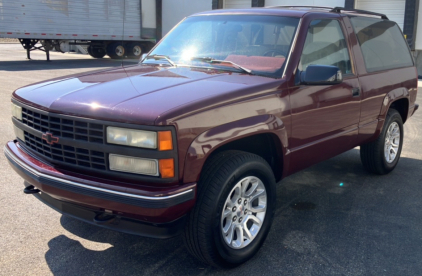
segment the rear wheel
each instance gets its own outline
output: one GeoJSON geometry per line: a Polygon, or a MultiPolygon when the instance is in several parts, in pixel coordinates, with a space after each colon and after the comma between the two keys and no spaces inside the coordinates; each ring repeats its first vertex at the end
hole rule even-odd
{"type": "Polygon", "coordinates": [[[119,59],[124,57],[125,55],[125,49],[122,43],[120,42],[113,42],[115,43],[110,43],[107,47],[107,54],[110,58],[115,59],[119,59]]]}
{"type": "Polygon", "coordinates": [[[263,244],[270,229],[275,211],[276,199],[275,179],[272,170],[265,160],[254,154],[238,151],[228,151],[216,154],[205,166],[198,185],[198,196],[196,205],[189,215],[184,236],[185,243],[190,253],[201,261],[216,267],[232,267],[242,264],[254,256],[263,244]]]}
{"type": "Polygon", "coordinates": [[[95,58],[103,58],[106,54],[105,48],[99,47],[88,46],[87,50],[89,55],[95,58]]]}
{"type": "Polygon", "coordinates": [[[360,152],[361,160],[364,167],[369,172],[382,175],[391,172],[396,166],[400,158],[403,142],[404,133],[403,132],[403,121],[398,111],[394,109],[390,109],[388,112],[383,129],[378,139],[370,143],[360,146],[360,152]]]}
{"type": "Polygon", "coordinates": [[[134,42],[135,43],[130,43],[126,45],[126,51],[128,55],[130,58],[134,58],[138,59],[142,56],[143,52],[143,49],[140,43],[134,42]]]}

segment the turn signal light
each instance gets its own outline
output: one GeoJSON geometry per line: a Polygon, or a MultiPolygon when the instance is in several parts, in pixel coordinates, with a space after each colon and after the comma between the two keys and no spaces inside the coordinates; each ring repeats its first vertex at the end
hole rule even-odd
{"type": "Polygon", "coordinates": [[[159,169],[161,177],[162,178],[170,178],[174,177],[175,174],[174,169],[174,159],[163,159],[159,160],[159,169]]]}
{"type": "Polygon", "coordinates": [[[172,136],[171,131],[162,131],[158,132],[158,140],[159,150],[162,151],[171,150],[173,149],[172,140],[172,136]]]}

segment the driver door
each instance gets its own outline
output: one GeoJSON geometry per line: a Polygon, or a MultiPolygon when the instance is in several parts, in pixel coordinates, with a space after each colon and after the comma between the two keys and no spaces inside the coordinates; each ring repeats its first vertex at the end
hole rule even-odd
{"type": "Polygon", "coordinates": [[[343,76],[343,83],[331,85],[304,85],[299,83],[290,89],[290,99],[292,114],[292,128],[290,141],[291,153],[291,165],[294,171],[299,170],[353,148],[357,140],[361,96],[358,79],[352,67],[350,48],[345,38],[343,24],[338,19],[318,19],[310,22],[307,33],[306,39],[298,67],[297,74],[305,70],[309,64],[337,66],[342,72],[343,76]]]}

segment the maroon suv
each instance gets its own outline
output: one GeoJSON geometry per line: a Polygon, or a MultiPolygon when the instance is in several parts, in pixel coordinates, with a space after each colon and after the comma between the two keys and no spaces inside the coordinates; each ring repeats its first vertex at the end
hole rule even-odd
{"type": "Polygon", "coordinates": [[[17,139],[8,143],[4,150],[12,167],[24,180],[26,194],[31,194],[61,213],[110,229],[152,237],[167,238],[183,232],[186,246],[192,255],[209,264],[221,267],[235,266],[251,258],[263,244],[272,223],[276,204],[276,183],[284,177],[360,145],[362,164],[368,171],[384,175],[395,168],[399,160],[403,142],[403,125],[416,110],[417,74],[412,56],[400,28],[383,15],[356,10],[285,7],[240,10],[220,10],[196,14],[185,19],[170,33],[137,65],[65,77],[24,87],[14,92],[12,99],[13,123],[17,139]]]}

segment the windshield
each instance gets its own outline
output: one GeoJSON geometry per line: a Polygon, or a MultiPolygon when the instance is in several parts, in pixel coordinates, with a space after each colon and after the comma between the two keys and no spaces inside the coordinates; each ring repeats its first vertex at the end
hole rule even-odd
{"type": "Polygon", "coordinates": [[[300,19],[296,18],[273,16],[239,15],[214,15],[212,16],[195,16],[187,18],[162,40],[158,46],[149,54],[149,58],[145,59],[144,63],[171,64],[201,67],[211,67],[223,70],[233,70],[240,71],[277,78],[280,76],[300,19]]]}

